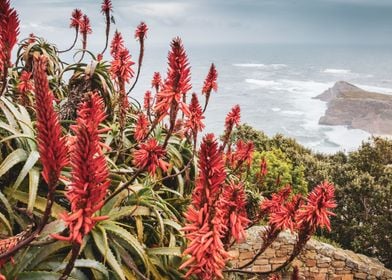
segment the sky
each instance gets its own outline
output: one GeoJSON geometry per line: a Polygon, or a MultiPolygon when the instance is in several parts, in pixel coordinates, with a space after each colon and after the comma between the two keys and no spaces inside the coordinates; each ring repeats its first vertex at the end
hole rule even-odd
{"type": "MultiPolygon", "coordinates": [[[[180,36],[189,44],[201,45],[234,43],[243,44],[335,44],[339,45],[362,44],[374,44],[379,45],[392,44],[392,0],[218,0],[156,1],[113,0],[116,28],[120,30],[127,39],[132,40],[134,29],[140,21],[145,21],[150,28],[149,35],[150,43],[160,45],[167,44],[174,36],[180,36]]],[[[93,26],[92,43],[102,41],[104,26],[103,16],[100,12],[101,1],[96,0],[11,0],[12,5],[18,10],[21,21],[21,37],[25,37],[32,32],[38,36],[42,36],[58,44],[60,48],[65,47],[72,42],[73,32],[68,28],[70,14],[74,8],[79,8],[90,17],[93,26]]]]}

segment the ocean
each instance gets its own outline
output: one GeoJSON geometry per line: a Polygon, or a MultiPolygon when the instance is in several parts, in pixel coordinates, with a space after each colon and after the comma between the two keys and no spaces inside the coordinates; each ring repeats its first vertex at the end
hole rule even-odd
{"type": "MultiPolygon", "coordinates": [[[[206,117],[206,132],[223,133],[224,118],[234,104],[240,104],[242,111],[242,121],[271,136],[277,133],[294,138],[300,143],[316,152],[329,153],[340,151],[347,152],[358,148],[363,140],[367,139],[372,135],[362,130],[348,128],[344,126],[327,126],[317,124],[326,109],[326,103],[312,98],[333,86],[336,81],[347,81],[367,90],[384,93],[392,93],[392,46],[352,46],[288,45],[250,45],[242,44],[234,45],[186,46],[188,55],[192,70],[193,91],[200,94],[203,81],[208,71],[211,62],[215,63],[219,73],[218,83],[219,87],[218,92],[212,94],[206,117]]],[[[145,62],[142,71],[142,78],[133,93],[140,101],[145,90],[149,89],[153,71],[159,71],[165,76],[168,47],[151,47],[147,45],[145,62]]]]}

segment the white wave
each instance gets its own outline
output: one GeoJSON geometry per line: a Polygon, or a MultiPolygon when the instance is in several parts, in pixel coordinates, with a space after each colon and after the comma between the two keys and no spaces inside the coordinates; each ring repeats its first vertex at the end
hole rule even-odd
{"type": "Polygon", "coordinates": [[[263,88],[273,88],[280,85],[280,83],[272,80],[265,80],[249,79],[244,80],[248,83],[253,84],[259,86],[263,88]]]}
{"type": "Polygon", "coordinates": [[[328,68],[324,70],[323,69],[323,73],[334,74],[347,74],[351,73],[351,70],[347,69],[340,69],[328,68]]]}
{"type": "Polygon", "coordinates": [[[273,110],[271,111],[277,112],[281,111],[281,108],[275,107],[274,107],[270,109],[273,110]]]}
{"type": "Polygon", "coordinates": [[[325,133],[326,136],[329,141],[340,146],[340,150],[351,151],[358,148],[361,145],[362,141],[367,139],[372,135],[360,129],[350,129],[345,126],[333,126],[331,130],[325,133]]]}
{"type": "Polygon", "coordinates": [[[235,63],[237,64],[233,64],[233,66],[240,67],[254,68],[271,69],[277,70],[278,69],[286,68],[289,65],[283,64],[271,64],[253,63],[235,63]]]}
{"type": "Polygon", "coordinates": [[[312,81],[289,80],[285,79],[271,80],[246,79],[245,82],[255,85],[261,88],[264,88],[272,90],[283,91],[287,91],[293,93],[300,93],[303,95],[310,96],[312,97],[320,94],[326,90],[334,84],[332,83],[328,83],[312,81]]]}
{"type": "Polygon", "coordinates": [[[285,110],[284,109],[281,113],[288,115],[304,115],[305,113],[301,111],[285,110]]]}

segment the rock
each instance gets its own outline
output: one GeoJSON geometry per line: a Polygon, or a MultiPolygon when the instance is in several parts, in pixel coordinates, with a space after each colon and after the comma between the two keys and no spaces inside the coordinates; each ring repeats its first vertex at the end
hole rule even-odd
{"type": "Polygon", "coordinates": [[[383,94],[366,91],[353,85],[343,81],[335,83],[333,87],[314,98],[327,102],[327,109],[324,116],[319,119],[319,124],[330,125],[345,125],[351,128],[356,128],[361,129],[373,134],[384,135],[392,135],[392,95],[383,94]]]}
{"type": "MultiPolygon", "coordinates": [[[[299,267],[300,279],[325,279],[344,280],[363,279],[370,280],[374,279],[383,280],[392,280],[392,271],[387,269],[378,261],[363,255],[355,253],[351,251],[340,249],[313,239],[311,239],[297,258],[291,264],[299,267]]],[[[288,231],[283,231],[268,249],[255,260],[255,262],[246,269],[247,271],[260,272],[267,272],[280,267],[286,260],[293,249],[293,243],[297,243],[297,236],[292,234],[288,231]]],[[[231,261],[232,267],[238,267],[243,265],[251,259],[257,250],[247,250],[243,249],[243,243],[233,247],[229,254],[234,257],[231,261]]],[[[265,227],[255,226],[247,230],[248,234],[246,241],[250,248],[260,248],[263,241],[259,233],[264,232],[265,227]]],[[[283,272],[283,279],[290,279],[292,268],[283,272]]],[[[243,279],[252,279],[253,275],[248,275],[243,279]]],[[[233,280],[238,278],[229,278],[233,280]]]]}

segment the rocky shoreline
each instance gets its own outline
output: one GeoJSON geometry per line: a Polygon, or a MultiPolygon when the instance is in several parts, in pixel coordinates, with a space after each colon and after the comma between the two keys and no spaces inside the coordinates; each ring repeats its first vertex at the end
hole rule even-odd
{"type": "Polygon", "coordinates": [[[326,125],[345,125],[351,128],[361,129],[375,135],[392,135],[392,95],[377,93],[364,90],[347,82],[341,81],[335,83],[335,85],[314,98],[327,102],[327,109],[324,116],[320,117],[319,124],[326,125]]]}

